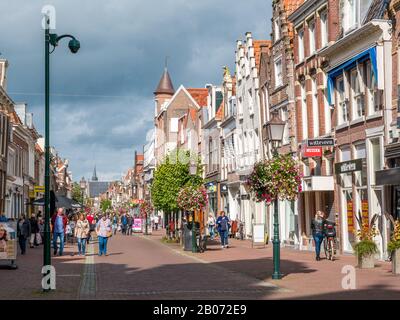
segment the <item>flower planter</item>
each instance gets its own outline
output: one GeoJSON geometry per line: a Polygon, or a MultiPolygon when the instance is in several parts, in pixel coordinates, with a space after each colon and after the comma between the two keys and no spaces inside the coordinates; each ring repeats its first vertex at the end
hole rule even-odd
{"type": "Polygon", "coordinates": [[[375,266],[375,262],[374,255],[372,254],[370,255],[358,256],[358,267],[362,269],[373,269],[375,266]]]}
{"type": "Polygon", "coordinates": [[[400,274],[400,249],[396,249],[393,253],[392,260],[392,273],[395,274],[400,274]]]}

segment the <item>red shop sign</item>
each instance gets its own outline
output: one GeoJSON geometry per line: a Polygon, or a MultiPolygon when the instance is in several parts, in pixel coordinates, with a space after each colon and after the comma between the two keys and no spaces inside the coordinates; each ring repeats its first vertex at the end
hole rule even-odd
{"type": "Polygon", "coordinates": [[[304,146],[303,149],[303,157],[322,157],[322,147],[310,147],[304,146]]]}

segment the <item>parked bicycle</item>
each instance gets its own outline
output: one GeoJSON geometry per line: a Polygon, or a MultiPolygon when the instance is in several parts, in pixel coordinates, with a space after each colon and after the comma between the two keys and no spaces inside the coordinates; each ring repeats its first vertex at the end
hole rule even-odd
{"type": "Polygon", "coordinates": [[[330,221],[326,220],[324,226],[324,231],[325,235],[324,240],[324,249],[325,255],[328,260],[334,261],[334,258],[336,254],[336,232],[335,223],[330,221]]]}

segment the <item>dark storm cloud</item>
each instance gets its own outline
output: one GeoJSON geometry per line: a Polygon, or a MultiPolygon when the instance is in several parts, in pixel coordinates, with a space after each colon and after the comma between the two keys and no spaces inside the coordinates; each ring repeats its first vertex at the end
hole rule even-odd
{"type": "Polygon", "coordinates": [[[58,34],[71,33],[81,40],[81,49],[77,55],[72,55],[67,48],[67,41],[63,42],[52,55],[51,91],[55,94],[52,98],[52,135],[51,144],[57,147],[62,155],[70,159],[71,166],[75,179],[90,175],[95,161],[100,175],[106,178],[117,178],[127,167],[132,165],[134,150],[141,151],[147,130],[151,128],[154,113],[153,92],[163,69],[165,56],[169,56],[169,69],[176,89],[181,84],[190,87],[203,87],[205,83],[221,83],[223,65],[233,66],[236,39],[243,38],[246,31],[252,31],[255,38],[262,39],[269,38],[271,2],[263,0],[202,0],[141,0],[43,1],[9,0],[2,10],[0,45],[1,56],[9,60],[8,81],[8,90],[15,101],[26,101],[33,112],[36,126],[43,133],[43,93],[44,87],[43,56],[43,31],[41,27],[41,9],[46,3],[56,7],[56,30],[58,34]]]}

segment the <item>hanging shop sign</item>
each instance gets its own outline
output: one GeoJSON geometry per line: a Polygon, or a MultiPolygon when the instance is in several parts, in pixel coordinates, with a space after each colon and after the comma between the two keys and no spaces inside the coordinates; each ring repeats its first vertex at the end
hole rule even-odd
{"type": "Polygon", "coordinates": [[[217,192],[217,185],[214,183],[211,183],[207,184],[207,190],[209,193],[213,193],[217,192]]]}
{"type": "Polygon", "coordinates": [[[308,140],[307,141],[307,146],[310,147],[333,147],[334,145],[334,139],[310,139],[308,140]]]}
{"type": "Polygon", "coordinates": [[[17,250],[17,222],[0,222],[0,260],[16,260],[17,250]]]}
{"type": "Polygon", "coordinates": [[[335,164],[335,170],[336,174],[350,173],[353,172],[360,171],[362,170],[362,166],[363,164],[362,159],[356,159],[358,160],[353,160],[339,163],[335,164]]]}
{"type": "Polygon", "coordinates": [[[303,157],[321,157],[322,155],[322,147],[308,147],[306,145],[303,149],[303,157]]]}
{"type": "Polygon", "coordinates": [[[221,184],[221,185],[220,189],[221,187],[221,192],[225,192],[224,193],[228,192],[228,186],[225,184],[221,184]]]}
{"type": "Polygon", "coordinates": [[[45,192],[45,188],[46,187],[42,186],[35,185],[34,188],[34,192],[37,193],[43,193],[45,192]]]}

